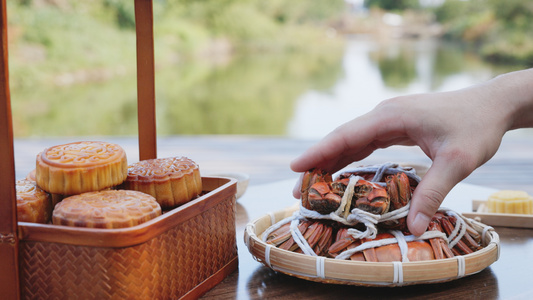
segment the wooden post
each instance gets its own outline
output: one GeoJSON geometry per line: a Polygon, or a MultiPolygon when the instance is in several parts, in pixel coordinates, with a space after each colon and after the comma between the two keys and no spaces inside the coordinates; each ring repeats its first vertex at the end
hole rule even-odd
{"type": "Polygon", "coordinates": [[[135,15],[137,43],[137,83],[138,105],[138,122],[139,144],[139,159],[142,160],[156,158],[157,156],[155,97],[155,79],[154,56],[153,12],[153,4],[152,0],[135,0],[135,15]]]}
{"type": "Polygon", "coordinates": [[[0,5],[0,41],[1,45],[0,50],[0,180],[0,289],[3,299],[19,299],[20,295],[18,261],[18,246],[16,204],[15,177],[13,138],[9,83],[8,54],[7,23],[6,0],[1,0],[0,5]]]}

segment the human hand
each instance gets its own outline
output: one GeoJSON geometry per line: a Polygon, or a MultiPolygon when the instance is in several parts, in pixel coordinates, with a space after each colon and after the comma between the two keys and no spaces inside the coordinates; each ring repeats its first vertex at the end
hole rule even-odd
{"type": "MultiPolygon", "coordinates": [[[[457,91],[403,96],[383,101],[372,111],[340,126],[293,161],[290,166],[294,172],[303,172],[316,167],[331,172],[336,172],[350,163],[364,159],[376,150],[394,145],[419,146],[432,161],[432,165],[414,192],[407,221],[409,229],[414,235],[421,235],[426,229],[430,220],[450,190],[459,182],[492,157],[496,152],[506,131],[521,125],[516,124],[516,116],[522,107],[531,108],[531,96],[525,97],[526,93],[511,93],[505,88],[509,86],[509,78],[504,78],[457,91]],[[501,100],[517,96],[516,104],[501,100]],[[530,105],[518,105],[523,102],[530,105]]],[[[294,192],[294,196],[300,198],[298,185],[294,192]]],[[[527,75],[532,78],[531,70],[527,75]]]]}

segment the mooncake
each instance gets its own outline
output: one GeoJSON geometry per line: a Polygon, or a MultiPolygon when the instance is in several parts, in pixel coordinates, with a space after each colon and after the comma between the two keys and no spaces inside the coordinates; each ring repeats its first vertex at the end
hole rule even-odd
{"type": "Polygon", "coordinates": [[[120,190],[108,190],[104,191],[90,192],[72,196],[66,198],[56,205],[53,212],[52,219],[53,224],[79,227],[96,228],[107,228],[107,229],[131,227],[145,222],[155,218],[162,213],[160,206],[152,196],[138,191],[120,190]]]}
{"type": "Polygon", "coordinates": [[[52,212],[52,205],[51,196],[46,192],[37,186],[35,181],[24,179],[16,181],[17,216],[17,220],[22,222],[45,223],[49,222],[52,212]]]}
{"type": "Polygon", "coordinates": [[[160,158],[140,161],[129,166],[127,178],[122,186],[125,189],[140,191],[152,195],[156,199],[163,209],[169,209],[186,203],[201,194],[202,190],[202,184],[199,167],[195,162],[186,157],[171,157],[169,158],[160,158]]]}
{"type": "Polygon", "coordinates": [[[533,214],[533,197],[524,191],[512,190],[501,190],[490,195],[487,202],[489,213],[499,213],[522,214],[533,214]]]}
{"type": "Polygon", "coordinates": [[[126,179],[127,173],[127,160],[125,151],[118,145],[104,142],[86,141],[78,142],[55,146],[46,149],[37,155],[35,178],[38,186],[51,194],[70,195],[93,191],[97,191],[112,187],[120,184],[126,179]]]}
{"type": "MultiPolygon", "coordinates": [[[[58,194],[54,194],[50,193],[49,195],[50,195],[52,203],[52,208],[66,196],[64,195],[58,194]]],[[[28,180],[36,182],[35,173],[36,175],[36,170],[34,169],[29,173],[28,173],[25,179],[28,180]]]]}

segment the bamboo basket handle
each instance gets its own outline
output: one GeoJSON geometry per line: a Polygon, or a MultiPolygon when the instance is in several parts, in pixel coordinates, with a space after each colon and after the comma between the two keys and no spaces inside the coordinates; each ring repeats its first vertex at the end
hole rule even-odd
{"type": "Polygon", "coordinates": [[[17,215],[16,207],[15,176],[14,158],[13,135],[9,83],[7,25],[6,0],[1,0],[0,5],[0,41],[1,45],[0,52],[0,290],[4,299],[20,299],[18,259],[17,215]]]}
{"type": "Polygon", "coordinates": [[[153,5],[152,0],[135,0],[135,14],[137,42],[136,46],[137,54],[137,84],[138,106],[138,122],[139,144],[139,160],[157,158],[156,127],[155,94],[154,46],[153,23],[153,5]]]}
{"type": "MultiPolygon", "coordinates": [[[[0,259],[0,290],[4,299],[20,299],[20,289],[19,276],[17,222],[13,136],[9,81],[7,25],[7,15],[6,0],[0,0],[0,132],[0,259]]],[[[157,156],[155,111],[155,83],[154,60],[153,25],[153,5],[152,0],[135,0],[135,12],[137,43],[137,77],[139,144],[139,160],[154,158],[157,156]]]]}

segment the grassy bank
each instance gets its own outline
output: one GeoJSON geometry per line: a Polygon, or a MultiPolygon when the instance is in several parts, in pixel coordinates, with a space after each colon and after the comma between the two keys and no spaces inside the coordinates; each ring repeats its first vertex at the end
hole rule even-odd
{"type": "MultiPolygon", "coordinates": [[[[9,45],[10,54],[11,84],[13,88],[31,88],[38,85],[63,85],[91,81],[103,81],[135,71],[135,38],[134,1],[120,0],[74,1],[15,0],[8,3],[9,45]]],[[[248,0],[168,1],[154,1],[154,23],[156,62],[157,66],[165,66],[191,60],[216,60],[225,59],[239,52],[257,53],[277,51],[323,51],[325,56],[331,47],[340,47],[340,40],[328,39],[328,43],[322,43],[327,33],[327,23],[343,9],[342,2],[335,5],[325,0],[311,2],[299,0],[289,2],[248,0]]]]}

